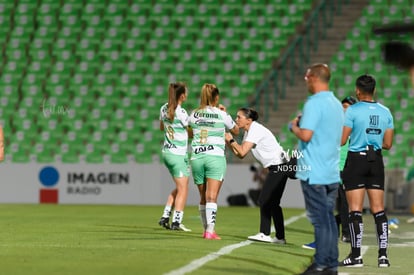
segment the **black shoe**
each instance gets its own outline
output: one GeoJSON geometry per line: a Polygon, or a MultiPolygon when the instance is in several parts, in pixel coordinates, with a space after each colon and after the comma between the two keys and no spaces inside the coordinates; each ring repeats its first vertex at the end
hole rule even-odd
{"type": "Polygon", "coordinates": [[[167,229],[170,229],[169,221],[169,217],[161,217],[161,218],[158,224],[163,227],[167,229]]]}
{"type": "Polygon", "coordinates": [[[345,243],[350,243],[351,241],[350,236],[344,235],[342,235],[341,241],[345,243]]]}
{"type": "Polygon", "coordinates": [[[338,266],[351,267],[363,267],[363,261],[361,256],[360,256],[356,258],[352,258],[352,257],[350,254],[347,258],[342,261],[341,260],[338,264],[338,266]]]}
{"type": "Polygon", "coordinates": [[[378,267],[383,268],[385,267],[389,267],[390,265],[388,258],[386,256],[382,256],[378,258],[378,267]]]}
{"type": "Polygon", "coordinates": [[[311,265],[302,273],[299,275],[336,275],[339,273],[335,270],[333,270],[326,268],[327,269],[319,268],[314,263],[311,265]]]}
{"type": "Polygon", "coordinates": [[[177,222],[173,222],[171,225],[171,228],[169,229],[179,231],[181,230],[180,225],[181,224],[177,222]]]}

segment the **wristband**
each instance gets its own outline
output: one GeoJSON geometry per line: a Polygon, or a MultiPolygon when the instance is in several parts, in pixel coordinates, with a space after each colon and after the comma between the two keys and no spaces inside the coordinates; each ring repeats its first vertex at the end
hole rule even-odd
{"type": "Polygon", "coordinates": [[[229,142],[229,144],[231,144],[236,141],[233,139],[232,138],[229,142]]]}

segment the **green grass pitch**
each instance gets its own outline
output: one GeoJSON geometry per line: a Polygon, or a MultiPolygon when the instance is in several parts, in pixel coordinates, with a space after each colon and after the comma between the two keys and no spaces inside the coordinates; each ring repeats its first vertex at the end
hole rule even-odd
{"type": "MultiPolygon", "coordinates": [[[[304,209],[284,209],[285,220],[290,222],[286,227],[287,245],[277,245],[265,243],[247,242],[246,236],[257,233],[259,226],[259,209],[255,207],[219,207],[216,229],[222,240],[203,240],[197,206],[188,206],[185,210],[184,223],[193,232],[180,232],[163,229],[157,224],[164,206],[72,205],[25,205],[3,204],[0,208],[1,221],[0,250],[0,274],[86,274],[151,274],[195,274],[199,275],[224,274],[297,274],[304,270],[311,260],[314,251],[301,248],[302,244],[314,240],[312,227],[304,215],[304,209]]],[[[414,225],[406,222],[409,217],[389,215],[390,219],[396,217],[400,220],[399,228],[391,231],[389,254],[391,268],[379,269],[377,265],[377,248],[372,215],[364,215],[365,229],[363,244],[367,250],[364,255],[364,268],[340,268],[338,274],[414,274],[414,225]]],[[[349,244],[339,243],[340,259],[344,258],[349,251],[349,244]]]]}

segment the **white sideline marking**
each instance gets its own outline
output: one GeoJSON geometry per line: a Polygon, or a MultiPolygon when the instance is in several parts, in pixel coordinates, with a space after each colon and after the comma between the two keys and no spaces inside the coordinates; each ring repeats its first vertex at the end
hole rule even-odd
{"type": "Polygon", "coordinates": [[[363,257],[366,252],[368,251],[369,247],[370,246],[363,246],[365,245],[361,246],[361,256],[363,257]]]}
{"type": "MultiPolygon", "coordinates": [[[[191,262],[187,265],[183,267],[169,272],[164,274],[165,275],[181,275],[195,270],[204,265],[210,261],[214,260],[223,255],[229,254],[235,249],[246,246],[254,242],[248,240],[239,243],[223,247],[219,251],[208,254],[208,255],[201,258],[195,260],[191,262]]],[[[306,213],[300,214],[302,215],[292,217],[285,221],[284,225],[288,225],[300,219],[301,218],[306,217],[306,213]]]]}
{"type": "Polygon", "coordinates": [[[230,253],[235,249],[245,246],[246,246],[252,243],[253,242],[248,240],[246,241],[240,242],[240,243],[227,246],[220,249],[219,251],[208,254],[208,255],[201,258],[195,260],[191,262],[187,265],[181,268],[172,271],[165,274],[166,275],[179,275],[187,273],[195,270],[202,266],[208,262],[214,260],[219,257],[230,253]]]}

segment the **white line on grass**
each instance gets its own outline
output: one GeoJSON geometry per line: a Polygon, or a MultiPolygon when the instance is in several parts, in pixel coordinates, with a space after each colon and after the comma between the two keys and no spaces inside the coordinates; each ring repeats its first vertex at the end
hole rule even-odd
{"type": "MultiPolygon", "coordinates": [[[[204,265],[210,261],[214,260],[220,257],[220,256],[229,254],[235,249],[246,246],[252,243],[252,241],[247,240],[249,241],[244,241],[237,244],[226,246],[220,249],[219,251],[211,253],[201,258],[195,260],[191,262],[187,265],[181,268],[172,271],[165,274],[166,275],[181,275],[195,270],[204,265]]],[[[300,219],[301,218],[306,217],[306,213],[300,214],[302,215],[292,217],[285,221],[284,225],[288,225],[300,219]]]]}
{"type": "Polygon", "coordinates": [[[208,254],[208,255],[201,258],[195,260],[191,262],[187,265],[181,268],[177,269],[165,274],[166,275],[179,275],[187,273],[195,270],[202,266],[208,262],[214,260],[219,257],[223,255],[230,254],[233,250],[241,247],[246,246],[252,243],[252,241],[244,241],[237,244],[230,245],[222,248],[219,251],[208,254]]]}

